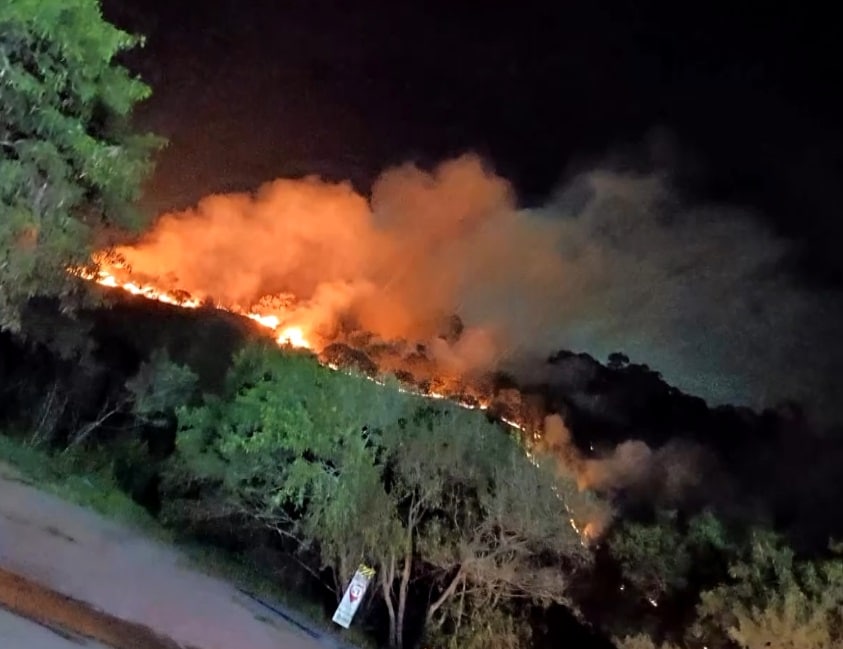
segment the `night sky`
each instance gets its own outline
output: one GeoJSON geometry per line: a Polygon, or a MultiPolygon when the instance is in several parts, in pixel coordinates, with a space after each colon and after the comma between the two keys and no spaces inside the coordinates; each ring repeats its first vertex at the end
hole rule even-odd
{"type": "Polygon", "coordinates": [[[407,160],[429,163],[468,150],[479,152],[516,185],[523,203],[539,201],[570,173],[598,163],[670,168],[687,198],[722,201],[752,209],[803,246],[802,266],[814,280],[841,282],[843,269],[837,250],[843,232],[836,193],[843,175],[843,134],[839,85],[843,63],[840,24],[800,4],[777,10],[767,3],[575,2],[343,2],[339,0],[168,0],[105,0],[106,15],[120,25],[148,35],[147,49],[132,55],[129,62],[154,87],[155,97],[140,111],[139,122],[171,139],[145,200],[151,210],[182,207],[211,192],[249,189],[274,177],[317,173],[329,178],[350,178],[363,191],[384,166],[407,160]]]}

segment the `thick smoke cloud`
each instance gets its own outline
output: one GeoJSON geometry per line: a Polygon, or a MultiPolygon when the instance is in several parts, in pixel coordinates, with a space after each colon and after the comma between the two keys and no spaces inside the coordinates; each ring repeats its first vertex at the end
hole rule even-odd
{"type": "Polygon", "coordinates": [[[839,330],[839,297],[803,291],[781,271],[789,249],[746,213],[718,207],[682,205],[663,176],[597,171],[578,175],[541,209],[519,209],[510,184],[490,171],[476,156],[465,156],[442,164],[430,173],[408,164],[385,172],[374,185],[368,201],[346,184],[329,184],[315,179],[271,181],[252,195],[219,195],[206,198],[193,210],[165,215],[137,244],[119,249],[135,273],[225,304],[276,312],[283,321],[303,327],[322,345],[357,329],[368,330],[385,340],[402,339],[427,343],[428,349],[448,371],[468,373],[502,367],[528,367],[527,358],[542,358],[557,348],[585,351],[603,360],[610,352],[623,351],[634,361],[648,364],[677,386],[715,402],[736,402],[758,407],[791,397],[830,410],[823,400],[834,393],[829,378],[842,359],[833,355],[839,330]],[[455,312],[466,326],[461,336],[442,336],[455,312]]]}

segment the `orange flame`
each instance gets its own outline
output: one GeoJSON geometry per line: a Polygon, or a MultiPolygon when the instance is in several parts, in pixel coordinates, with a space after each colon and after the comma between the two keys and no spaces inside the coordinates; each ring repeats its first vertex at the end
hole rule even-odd
{"type": "MultiPolygon", "coordinates": [[[[72,273],[82,278],[110,288],[119,288],[133,295],[183,308],[195,309],[203,305],[201,300],[185,292],[166,291],[150,284],[141,284],[135,281],[122,281],[117,277],[126,273],[119,265],[105,263],[105,255],[99,255],[94,258],[99,264],[99,269],[95,271],[88,269],[70,269],[72,273]]],[[[275,333],[274,337],[278,345],[306,349],[314,349],[314,345],[304,325],[283,323],[277,314],[264,314],[254,311],[245,312],[237,307],[227,307],[220,305],[214,305],[219,309],[247,317],[261,326],[275,333]]]]}
{"type": "Polygon", "coordinates": [[[84,279],[92,281],[104,286],[114,288],[119,288],[134,295],[138,295],[149,299],[185,308],[196,309],[202,302],[190,296],[183,297],[166,291],[161,291],[151,285],[140,285],[132,281],[121,282],[110,272],[102,269],[96,272],[85,269],[74,269],[70,271],[84,279]]]}
{"type": "Polygon", "coordinates": [[[302,348],[311,349],[312,345],[308,340],[301,327],[293,326],[284,328],[275,340],[280,345],[288,345],[297,348],[302,348]]]}

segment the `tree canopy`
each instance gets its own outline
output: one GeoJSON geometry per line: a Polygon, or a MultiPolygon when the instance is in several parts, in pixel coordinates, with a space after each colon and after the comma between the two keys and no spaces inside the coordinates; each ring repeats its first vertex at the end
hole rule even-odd
{"type": "MultiPolygon", "coordinates": [[[[315,549],[334,576],[336,593],[341,593],[360,561],[377,567],[378,594],[389,614],[389,644],[400,648],[405,640],[409,609],[415,611],[423,634],[445,629],[454,636],[481,611],[501,617],[504,603],[516,599],[545,603],[568,603],[569,576],[588,562],[589,555],[570,520],[579,495],[573,480],[561,480],[550,469],[532,464],[515,438],[477,413],[447,404],[434,404],[371,381],[325,370],[311,358],[259,347],[248,349],[235,360],[225,395],[207,397],[202,406],[181,409],[178,447],[183,464],[174,471],[216,482],[221,501],[286,537],[294,538],[302,549],[315,549]]],[[[501,629],[513,626],[505,617],[498,622],[501,629]]]]}
{"type": "Polygon", "coordinates": [[[19,329],[21,307],[34,296],[58,297],[69,306],[78,286],[66,268],[88,263],[92,247],[109,227],[126,228],[138,225],[131,205],[150,166],[150,154],[161,141],[154,137],[134,135],[126,124],[134,105],[148,97],[151,90],[114,59],[123,51],[141,44],[141,39],[121,31],[103,19],[98,0],[8,0],[0,6],[0,210],[0,328],[19,329]]]}
{"type": "Polygon", "coordinates": [[[777,535],[766,531],[756,531],[739,559],[729,568],[729,579],[702,594],[699,607],[699,621],[695,629],[695,635],[706,638],[715,637],[720,633],[743,649],[760,649],[773,646],[782,649],[832,649],[843,644],[843,561],[835,557],[811,561],[799,560],[777,535]]]}

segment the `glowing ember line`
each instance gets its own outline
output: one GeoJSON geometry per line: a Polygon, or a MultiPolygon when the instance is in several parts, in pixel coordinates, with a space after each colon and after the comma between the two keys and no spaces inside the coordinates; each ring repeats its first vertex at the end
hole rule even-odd
{"type": "Polygon", "coordinates": [[[162,291],[150,285],[141,285],[131,281],[120,283],[112,274],[101,270],[95,273],[84,269],[71,270],[70,272],[82,278],[110,288],[118,288],[134,295],[184,308],[194,309],[201,306],[201,301],[192,297],[188,296],[182,298],[166,291],[162,291]]]}
{"type": "MultiPolygon", "coordinates": [[[[142,285],[132,281],[121,282],[112,274],[104,270],[96,272],[84,269],[71,269],[70,272],[82,278],[110,288],[119,288],[131,294],[180,307],[194,309],[201,306],[201,301],[191,296],[181,298],[169,292],[160,290],[150,285],[142,285]]],[[[275,337],[276,343],[281,346],[290,346],[297,348],[312,349],[312,345],[301,326],[287,326],[275,337]]],[[[266,315],[255,312],[243,313],[238,310],[217,306],[218,309],[244,315],[261,326],[274,332],[278,330],[281,325],[281,321],[277,315],[266,315]]]]}

